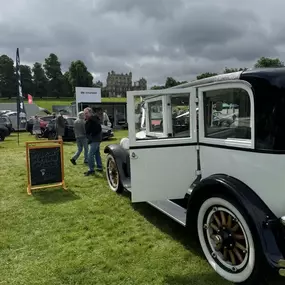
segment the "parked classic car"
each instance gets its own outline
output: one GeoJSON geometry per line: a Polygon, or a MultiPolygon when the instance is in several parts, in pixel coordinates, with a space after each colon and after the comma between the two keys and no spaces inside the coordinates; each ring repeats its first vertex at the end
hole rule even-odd
{"type": "MultiPolygon", "coordinates": [[[[65,118],[66,122],[65,133],[63,137],[63,140],[67,141],[71,141],[75,140],[74,127],[74,122],[77,118],[76,117],[62,116],[65,118]]],[[[50,139],[56,139],[57,137],[55,125],[55,119],[52,119],[47,125],[43,133],[42,137],[50,139]]],[[[103,140],[106,140],[114,136],[112,129],[110,127],[102,125],[103,140]]]]}
{"type": "Polygon", "coordinates": [[[0,115],[0,125],[4,125],[8,130],[9,132],[10,135],[12,131],[13,130],[12,123],[8,116],[2,115],[0,115]]]}
{"type": "Polygon", "coordinates": [[[132,203],[146,202],[188,229],[187,234],[197,236],[205,257],[216,273],[230,282],[241,285],[274,284],[277,275],[285,277],[285,195],[284,191],[285,143],[284,106],[285,68],[266,68],[219,75],[183,84],[169,89],[161,90],[131,91],[127,92],[127,105],[129,129],[128,138],[123,138],[119,144],[110,144],[103,150],[107,154],[106,163],[106,175],[110,189],[115,192],[130,191],[132,203]],[[188,108],[190,124],[174,120],[172,112],[177,105],[188,108]],[[151,108],[155,104],[161,107],[162,120],[160,129],[152,123],[156,115],[151,108]],[[142,97],[146,106],[141,121],[136,122],[137,114],[135,104],[142,97]],[[181,102],[176,105],[177,97],[181,102]]]}
{"type": "Polygon", "coordinates": [[[5,126],[0,124],[0,141],[4,141],[7,136],[9,136],[9,131],[7,127],[5,126]]]}

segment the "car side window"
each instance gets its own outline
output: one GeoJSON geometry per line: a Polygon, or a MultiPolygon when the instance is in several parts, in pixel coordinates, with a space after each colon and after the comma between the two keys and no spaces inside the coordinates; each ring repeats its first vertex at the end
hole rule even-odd
{"type": "Polygon", "coordinates": [[[172,95],[171,98],[172,123],[172,137],[177,138],[189,137],[190,135],[190,99],[189,94],[183,94],[179,95],[172,95]]]}
{"type": "Polygon", "coordinates": [[[163,120],[162,105],[162,101],[160,100],[152,102],[150,102],[148,104],[148,109],[149,127],[150,125],[149,130],[150,132],[154,132],[163,133],[163,120]]]}
{"type": "Polygon", "coordinates": [[[249,94],[243,88],[228,88],[226,89],[212,90],[203,92],[204,110],[205,137],[209,138],[222,139],[234,138],[239,139],[244,139],[251,140],[251,107],[249,94]]]}

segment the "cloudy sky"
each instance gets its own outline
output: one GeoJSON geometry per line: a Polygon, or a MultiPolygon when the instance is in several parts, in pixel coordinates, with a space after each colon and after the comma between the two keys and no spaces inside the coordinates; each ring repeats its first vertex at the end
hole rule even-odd
{"type": "Polygon", "coordinates": [[[155,84],[163,84],[167,76],[172,76],[179,80],[191,80],[198,74],[205,72],[221,72],[225,66],[230,67],[251,67],[260,56],[279,57],[285,61],[285,23],[284,16],[285,2],[280,0],[265,1],[255,0],[241,0],[237,1],[225,0],[83,0],[0,0],[0,54],[6,54],[15,59],[15,48],[20,47],[21,63],[32,64],[36,61],[42,62],[52,52],[56,53],[62,63],[62,70],[66,70],[72,60],[80,59],[84,61],[97,80],[105,81],[108,71],[113,70],[117,72],[133,72],[133,81],[145,76],[148,81],[149,86],[155,84]]]}

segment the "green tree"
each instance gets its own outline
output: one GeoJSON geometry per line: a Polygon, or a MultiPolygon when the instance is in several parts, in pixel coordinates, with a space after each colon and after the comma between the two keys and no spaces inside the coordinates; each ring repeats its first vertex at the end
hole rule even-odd
{"type": "Polygon", "coordinates": [[[168,88],[176,86],[180,84],[180,82],[175,80],[175,79],[171,77],[167,77],[165,84],[165,88],[168,88]]]}
{"type": "Polygon", "coordinates": [[[45,59],[44,68],[48,81],[48,92],[49,96],[54,97],[60,98],[60,96],[64,96],[63,91],[64,82],[64,78],[61,69],[61,63],[60,63],[58,58],[55,54],[51,53],[48,58],[45,59]]]}
{"type": "Polygon", "coordinates": [[[187,81],[181,81],[181,82],[176,80],[172,77],[167,77],[165,84],[166,85],[155,85],[150,88],[152,90],[157,90],[170,88],[181,84],[187,83],[187,81]]]}
{"type": "Polygon", "coordinates": [[[99,80],[97,81],[93,84],[93,87],[103,88],[103,82],[99,80]]]}
{"type": "Polygon", "coordinates": [[[229,73],[237,72],[240,71],[244,71],[248,69],[246,68],[231,68],[225,67],[225,68],[223,72],[224,74],[229,73]]]}
{"type": "Polygon", "coordinates": [[[25,97],[28,94],[32,94],[34,90],[32,76],[32,72],[30,66],[26,65],[20,65],[21,80],[22,84],[22,92],[25,97]]]}
{"type": "Polygon", "coordinates": [[[156,90],[165,89],[165,86],[163,85],[155,85],[150,88],[152,90],[156,90]]]}
{"type": "Polygon", "coordinates": [[[93,77],[91,73],[88,70],[86,66],[81,60],[76,60],[78,61],[72,61],[70,66],[69,69],[69,81],[72,87],[73,93],[75,93],[75,87],[93,87],[93,77]]]}
{"type": "Polygon", "coordinates": [[[105,98],[108,97],[109,97],[108,92],[106,89],[106,87],[102,87],[101,92],[101,96],[105,98]]]}
{"type": "Polygon", "coordinates": [[[33,83],[34,89],[33,96],[38,98],[42,98],[47,96],[47,93],[48,81],[45,74],[44,70],[41,63],[37,62],[35,62],[32,68],[33,76],[33,83]]]}
{"type": "Polygon", "coordinates": [[[11,58],[6,55],[1,55],[0,58],[0,93],[1,97],[11,98],[17,96],[18,94],[17,81],[15,71],[14,62],[11,58]]]}
{"type": "Polygon", "coordinates": [[[68,97],[74,97],[74,92],[73,94],[72,86],[70,82],[70,75],[68,71],[64,73],[63,78],[63,96],[68,97]]]}
{"type": "Polygon", "coordinates": [[[254,66],[255,68],[259,68],[274,67],[284,67],[284,63],[279,60],[281,59],[275,58],[271,58],[261,57],[256,63],[254,66]]]}
{"type": "Polygon", "coordinates": [[[217,75],[217,73],[205,72],[207,73],[203,73],[199,75],[196,77],[198,81],[199,80],[205,78],[211,77],[217,75]]]}

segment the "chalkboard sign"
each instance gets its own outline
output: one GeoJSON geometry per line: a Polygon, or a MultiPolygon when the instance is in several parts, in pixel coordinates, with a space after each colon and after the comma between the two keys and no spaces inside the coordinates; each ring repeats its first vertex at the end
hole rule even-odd
{"type": "Polygon", "coordinates": [[[27,142],[26,145],[27,169],[28,169],[28,188],[27,190],[28,194],[31,194],[31,190],[43,188],[47,188],[57,186],[62,186],[65,188],[64,180],[63,153],[62,141],[61,140],[57,141],[53,141],[31,142],[27,142]],[[54,185],[47,185],[52,184],[54,185]]]}
{"type": "Polygon", "coordinates": [[[61,157],[60,146],[55,146],[57,147],[46,148],[30,149],[29,154],[30,166],[31,186],[38,185],[56,183],[60,183],[62,180],[61,161],[61,157]]]}

